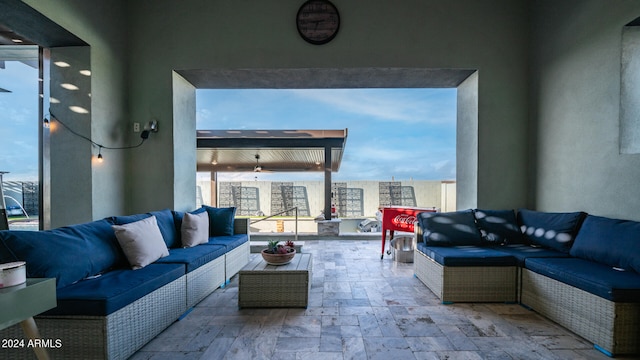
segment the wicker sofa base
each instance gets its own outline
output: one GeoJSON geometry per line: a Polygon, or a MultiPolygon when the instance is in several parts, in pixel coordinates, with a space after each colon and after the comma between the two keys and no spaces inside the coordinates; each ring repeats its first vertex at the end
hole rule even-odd
{"type": "Polygon", "coordinates": [[[600,350],[610,356],[624,354],[640,354],[640,303],[616,303],[526,269],[522,269],[522,288],[521,303],[548,318],[590,341],[600,350]]]}
{"type": "Polygon", "coordinates": [[[227,282],[245,266],[249,263],[250,255],[250,242],[248,241],[230,251],[225,254],[225,279],[227,282]]]}
{"type": "Polygon", "coordinates": [[[416,249],[414,256],[415,275],[420,280],[444,303],[457,302],[515,302],[517,298],[516,279],[518,269],[514,266],[501,266],[483,267],[479,266],[457,267],[443,266],[416,249]]]}
{"type": "MultiPolygon", "coordinates": [[[[35,318],[42,339],[60,339],[62,347],[56,348],[50,348],[46,350],[53,359],[85,360],[94,359],[126,359],[152,339],[177,319],[186,309],[186,295],[184,290],[186,285],[186,276],[183,276],[119,310],[107,316],[41,316],[35,318]]],[[[34,355],[32,349],[26,347],[19,349],[3,349],[2,359],[33,359],[34,355]]],[[[0,331],[0,338],[22,338],[24,334],[18,324],[0,331]]]]}
{"type": "Polygon", "coordinates": [[[219,287],[225,283],[225,256],[221,256],[217,258],[191,272],[186,274],[186,307],[190,308],[194,306],[219,287]]]}

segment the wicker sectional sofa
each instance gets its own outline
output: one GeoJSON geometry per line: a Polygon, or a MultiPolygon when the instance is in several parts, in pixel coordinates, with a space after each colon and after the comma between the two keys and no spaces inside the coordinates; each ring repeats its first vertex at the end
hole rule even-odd
{"type": "Polygon", "coordinates": [[[445,213],[420,213],[416,223],[416,249],[414,253],[415,275],[445,303],[458,302],[517,302],[547,317],[593,343],[595,348],[610,356],[625,354],[640,354],[640,258],[640,222],[600,217],[581,212],[565,213],[552,213],[527,210],[484,210],[476,209],[445,213]]]}
{"type": "MultiPolygon", "coordinates": [[[[204,207],[190,213],[197,214],[206,213],[209,220],[208,241],[193,247],[182,247],[181,230],[184,213],[166,209],[143,214],[108,218],[87,223],[39,232],[13,231],[0,231],[0,262],[27,261],[27,277],[55,277],[57,281],[57,307],[35,318],[43,339],[60,339],[62,347],[47,350],[53,359],[126,359],[152,339],[215,289],[224,285],[249,261],[250,253],[248,219],[235,219],[235,208],[218,208],[204,207]],[[120,246],[113,229],[117,226],[135,223],[151,217],[155,219],[159,231],[168,251],[168,255],[138,269],[133,270],[127,255],[120,246]]],[[[14,359],[32,359],[33,351],[26,349],[4,349],[3,358],[14,359]]],[[[0,331],[0,338],[20,338],[24,336],[18,325],[0,331]]]]}

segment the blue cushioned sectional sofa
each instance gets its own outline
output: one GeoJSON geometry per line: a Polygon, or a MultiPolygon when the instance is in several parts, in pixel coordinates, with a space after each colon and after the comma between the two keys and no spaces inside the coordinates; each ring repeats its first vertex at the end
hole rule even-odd
{"type": "MultiPolygon", "coordinates": [[[[190,214],[207,213],[209,238],[203,244],[187,248],[182,248],[181,229],[184,213],[166,209],[143,214],[112,217],[87,223],[38,232],[20,231],[0,231],[0,263],[22,260],[27,262],[27,276],[57,278],[57,307],[37,317],[36,321],[43,338],[60,339],[63,347],[49,350],[53,358],[68,359],[126,359],[218,287],[224,286],[249,260],[250,252],[248,219],[235,219],[235,208],[215,208],[203,206],[190,214]],[[132,269],[114,231],[113,225],[131,224],[154,216],[169,254],[137,270],[132,269]]],[[[0,339],[22,337],[22,332],[17,325],[0,332],[0,339]]],[[[6,350],[10,358],[32,358],[30,349],[6,350]]]]}
{"type": "Polygon", "coordinates": [[[445,213],[420,213],[415,227],[416,235],[415,268],[416,276],[444,302],[517,302],[547,317],[592,342],[597,349],[610,356],[621,354],[640,354],[640,222],[600,217],[581,212],[553,213],[528,210],[487,210],[476,209],[445,213]]]}

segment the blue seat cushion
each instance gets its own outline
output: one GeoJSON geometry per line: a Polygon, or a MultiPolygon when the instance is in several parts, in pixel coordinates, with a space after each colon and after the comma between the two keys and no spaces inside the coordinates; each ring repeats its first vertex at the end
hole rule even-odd
{"type": "Polygon", "coordinates": [[[556,213],[535,211],[526,209],[520,209],[517,216],[518,222],[529,244],[538,245],[554,249],[558,251],[569,253],[571,247],[574,241],[576,235],[586,215],[584,212],[556,213]]]}
{"type": "Polygon", "coordinates": [[[0,231],[0,262],[26,261],[26,267],[27,277],[44,278],[56,278],[56,287],[61,288],[90,276],[96,275],[109,269],[127,264],[126,260],[109,222],[104,219],[92,222],[43,231],[0,231]]]}
{"type": "Polygon", "coordinates": [[[185,265],[185,271],[188,273],[225,254],[226,250],[224,246],[218,245],[207,245],[203,244],[189,248],[175,248],[169,250],[169,256],[161,258],[155,262],[158,263],[163,264],[176,263],[185,265]]]}
{"type": "Polygon", "coordinates": [[[570,251],[570,255],[587,260],[598,262],[628,270],[633,270],[640,273],[640,222],[631,221],[594,216],[588,216],[585,220],[570,251]]]}
{"type": "Polygon", "coordinates": [[[236,211],[236,207],[218,208],[205,205],[201,205],[207,212],[209,216],[209,225],[210,229],[209,236],[227,236],[234,235],[234,220],[236,211]]]}
{"type": "Polygon", "coordinates": [[[144,213],[124,216],[113,216],[106,219],[116,225],[123,225],[141,220],[149,217],[153,215],[156,217],[157,223],[164,240],[168,248],[180,247],[181,243],[178,234],[181,232],[177,231],[174,219],[174,215],[172,211],[168,209],[157,211],[153,211],[148,213],[144,213]]]}
{"type": "Polygon", "coordinates": [[[526,258],[550,257],[567,258],[571,256],[566,253],[547,248],[537,246],[533,246],[521,244],[513,244],[511,245],[506,245],[495,247],[493,249],[506,253],[515,257],[517,261],[519,266],[524,266],[526,258]]]}
{"type": "Polygon", "coordinates": [[[473,212],[484,242],[494,245],[509,244],[523,244],[523,236],[517,223],[516,215],[513,210],[493,210],[475,209],[473,212]]]}
{"type": "Polygon", "coordinates": [[[93,279],[87,279],[66,287],[57,290],[57,307],[44,313],[44,315],[73,315],[106,316],[124,307],[184,275],[184,266],[180,264],[158,264],[154,263],[138,270],[124,269],[113,270],[93,279]]]}
{"type": "Polygon", "coordinates": [[[426,245],[433,246],[479,245],[482,241],[481,235],[476,225],[474,216],[472,210],[461,210],[461,211],[441,213],[435,212],[422,212],[417,215],[417,220],[419,225],[423,230],[423,239],[426,245]]]}
{"type": "Polygon", "coordinates": [[[447,246],[443,247],[431,246],[427,246],[423,243],[418,243],[417,249],[440,264],[444,266],[516,266],[516,260],[513,256],[487,247],[471,246],[447,246]]]}
{"type": "Polygon", "coordinates": [[[525,267],[534,272],[575,287],[600,297],[616,302],[625,302],[640,303],[640,274],[630,271],[620,271],[610,266],[578,258],[528,258],[525,262],[525,267]]]}
{"type": "Polygon", "coordinates": [[[241,245],[248,242],[248,236],[245,234],[235,234],[237,235],[225,236],[217,236],[209,238],[208,244],[219,245],[225,246],[227,252],[232,250],[241,245]]]}

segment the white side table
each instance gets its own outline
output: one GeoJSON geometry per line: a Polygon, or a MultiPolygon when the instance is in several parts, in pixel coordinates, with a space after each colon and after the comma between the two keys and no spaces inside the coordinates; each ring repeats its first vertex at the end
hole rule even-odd
{"type": "MultiPolygon", "coordinates": [[[[0,288],[0,330],[19,323],[27,337],[32,340],[40,339],[40,335],[33,317],[34,316],[57,306],[56,297],[56,280],[52,278],[41,279],[29,278],[25,284],[4,288],[0,288]]],[[[34,347],[37,358],[41,360],[49,358],[45,348],[38,347],[34,347]]]]}

